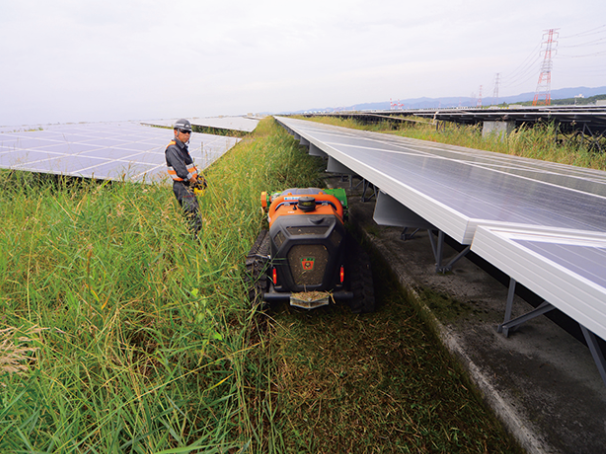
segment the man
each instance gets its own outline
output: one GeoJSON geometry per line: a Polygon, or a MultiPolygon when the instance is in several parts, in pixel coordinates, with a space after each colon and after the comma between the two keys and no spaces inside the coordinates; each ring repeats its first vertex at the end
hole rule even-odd
{"type": "Polygon", "coordinates": [[[165,153],[168,172],[173,180],[173,191],[179,203],[183,208],[190,224],[190,228],[196,237],[202,226],[202,222],[199,212],[198,202],[193,189],[205,189],[207,184],[204,178],[198,172],[189,153],[187,145],[190,139],[192,130],[190,122],[185,119],[180,119],[174,125],[174,138],[167,147],[165,153]]]}

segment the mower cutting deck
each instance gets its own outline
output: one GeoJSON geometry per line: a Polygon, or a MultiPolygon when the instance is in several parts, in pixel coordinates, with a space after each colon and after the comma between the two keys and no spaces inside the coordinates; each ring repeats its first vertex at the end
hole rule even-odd
{"type": "Polygon", "coordinates": [[[348,234],[344,226],[345,212],[348,206],[344,189],[328,189],[308,188],[304,189],[288,189],[270,197],[264,192],[261,197],[262,206],[268,213],[269,229],[261,232],[247,256],[246,265],[250,283],[249,296],[253,304],[270,303],[280,301],[289,301],[290,305],[310,309],[327,305],[331,302],[347,301],[353,312],[370,312],[374,310],[375,303],[371,272],[368,255],[348,234]]]}

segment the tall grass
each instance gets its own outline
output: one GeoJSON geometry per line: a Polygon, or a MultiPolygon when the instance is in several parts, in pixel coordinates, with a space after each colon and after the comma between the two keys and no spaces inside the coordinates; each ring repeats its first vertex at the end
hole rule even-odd
{"type": "Polygon", "coordinates": [[[596,153],[589,148],[587,142],[583,143],[568,136],[556,133],[556,128],[553,123],[539,124],[533,127],[523,126],[516,129],[508,136],[504,138],[494,134],[482,138],[481,125],[461,125],[447,122],[439,124],[438,129],[431,121],[420,122],[417,118],[414,123],[403,123],[395,126],[387,121],[374,124],[363,124],[353,119],[341,119],[333,117],[314,117],[309,120],[340,126],[379,132],[389,133],[406,137],[514,155],[529,158],[561,163],[600,170],[606,170],[606,153],[596,153]]]}
{"type": "Polygon", "coordinates": [[[200,201],[205,226],[197,243],[188,234],[186,223],[169,186],[122,183],[103,184],[39,178],[30,183],[16,172],[0,173],[0,303],[2,307],[0,348],[0,452],[219,452],[246,447],[255,439],[257,423],[249,412],[243,377],[248,373],[245,358],[251,346],[249,334],[252,314],[241,277],[243,258],[263,222],[258,205],[258,192],[316,183],[316,162],[301,152],[295,143],[271,119],[261,123],[253,138],[245,139],[207,171],[210,187],[200,201]],[[5,367],[10,352],[13,369],[5,367]]]}

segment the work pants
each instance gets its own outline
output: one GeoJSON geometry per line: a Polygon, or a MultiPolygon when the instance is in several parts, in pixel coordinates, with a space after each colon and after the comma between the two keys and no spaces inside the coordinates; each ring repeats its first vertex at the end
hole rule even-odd
{"type": "Polygon", "coordinates": [[[174,181],[173,184],[173,191],[179,203],[183,209],[188,220],[191,232],[195,235],[202,229],[202,220],[200,215],[198,202],[192,188],[186,183],[174,181]]]}

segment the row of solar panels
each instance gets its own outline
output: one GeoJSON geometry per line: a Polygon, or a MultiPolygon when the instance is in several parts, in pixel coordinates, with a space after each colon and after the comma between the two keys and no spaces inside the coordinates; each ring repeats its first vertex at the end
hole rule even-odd
{"type": "Polygon", "coordinates": [[[357,119],[365,122],[383,120],[393,117],[397,120],[411,122],[410,117],[422,117],[434,120],[454,122],[468,124],[476,124],[486,122],[502,121],[513,122],[517,126],[524,124],[536,124],[541,123],[546,124],[553,122],[559,125],[565,125],[562,129],[566,131],[578,131],[591,136],[599,137],[606,132],[606,106],[552,106],[550,107],[530,107],[518,109],[416,109],[393,111],[359,112],[340,112],[327,114],[333,116],[357,119]]]}
{"type": "Polygon", "coordinates": [[[433,226],[449,235],[462,244],[471,245],[471,250],[540,296],[601,338],[606,340],[606,172],[393,136],[330,126],[313,122],[278,117],[278,121],[311,147],[310,153],[318,150],[378,187],[386,194],[433,226]]]}
{"type": "MultiPolygon", "coordinates": [[[[123,179],[139,182],[153,182],[167,178],[164,150],[173,136],[173,132],[167,129],[144,126],[135,122],[121,122],[119,123],[92,123],[60,125],[50,125],[31,130],[11,131],[3,130],[0,134],[0,167],[34,172],[60,174],[90,178],[119,180],[123,179]]],[[[204,169],[236,144],[240,140],[235,138],[205,134],[193,133],[190,140],[189,150],[198,168],[204,169]]]]}
{"type": "MultiPolygon", "coordinates": [[[[226,117],[188,118],[188,119],[193,126],[198,126],[204,128],[228,130],[243,132],[253,132],[257,125],[258,125],[259,119],[255,118],[236,116],[235,117],[225,116],[226,117]]],[[[155,120],[143,122],[147,125],[167,127],[172,127],[177,119],[173,119],[171,120],[155,120]]]]}

